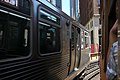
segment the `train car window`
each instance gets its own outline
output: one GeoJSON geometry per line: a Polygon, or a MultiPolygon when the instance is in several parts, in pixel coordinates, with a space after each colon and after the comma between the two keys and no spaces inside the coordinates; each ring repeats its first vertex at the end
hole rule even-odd
{"type": "Polygon", "coordinates": [[[78,28],[76,28],[76,59],[75,68],[79,68],[80,62],[81,50],[81,49],[80,46],[81,48],[80,44],[81,46],[80,41],[80,29],[78,28]]]}
{"type": "Polygon", "coordinates": [[[40,53],[43,54],[47,54],[51,53],[60,52],[60,28],[57,27],[46,23],[39,22],[39,30],[40,44],[40,53]]]}
{"type": "Polygon", "coordinates": [[[25,14],[30,15],[30,4],[29,0],[0,0],[0,4],[1,2],[3,6],[4,3],[4,6],[15,10],[18,11],[19,11],[25,14]]]}
{"type": "Polygon", "coordinates": [[[59,53],[60,51],[60,17],[56,14],[51,11],[50,11],[46,9],[41,6],[39,10],[39,11],[38,15],[39,13],[38,22],[39,20],[38,25],[38,31],[39,29],[38,33],[39,31],[38,35],[39,34],[38,36],[40,45],[39,47],[40,51],[39,50],[40,54],[45,55],[53,54],[55,53],[59,53]]]}
{"type": "Polygon", "coordinates": [[[29,55],[29,47],[30,49],[29,42],[30,42],[29,39],[29,21],[24,19],[20,18],[4,13],[0,12],[0,59],[15,58],[23,56],[25,56],[29,55]]]}
{"type": "Polygon", "coordinates": [[[3,37],[3,31],[1,23],[0,25],[0,47],[2,45],[3,37]]]}
{"type": "Polygon", "coordinates": [[[0,0],[0,2],[13,6],[18,7],[18,0],[0,0]]]}
{"type": "Polygon", "coordinates": [[[75,39],[76,41],[76,30],[74,26],[72,26],[71,31],[71,45],[70,48],[71,48],[70,52],[71,50],[70,55],[70,64],[71,64],[69,73],[73,72],[75,67],[75,53],[76,55],[75,51],[76,45],[75,46],[76,42],[75,39]]]}
{"type": "Polygon", "coordinates": [[[18,0],[18,4],[19,10],[23,13],[30,15],[30,4],[29,0],[18,0]]]}
{"type": "Polygon", "coordinates": [[[42,9],[40,10],[40,14],[39,21],[41,17],[43,19],[49,21],[58,25],[60,25],[60,18],[55,15],[52,14],[42,9]]]}
{"type": "Polygon", "coordinates": [[[73,51],[75,48],[75,30],[72,26],[72,30],[71,43],[71,47],[73,51]]]}

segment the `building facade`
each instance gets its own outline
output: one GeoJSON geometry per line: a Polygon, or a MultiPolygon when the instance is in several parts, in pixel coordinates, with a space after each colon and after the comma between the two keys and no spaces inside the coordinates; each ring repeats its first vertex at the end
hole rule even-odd
{"type": "Polygon", "coordinates": [[[79,0],[70,0],[70,15],[73,19],[78,20],[80,19],[78,19],[79,15],[79,0]]]}
{"type": "Polygon", "coordinates": [[[86,27],[90,32],[91,34],[90,33],[91,37],[91,47],[92,49],[93,47],[92,52],[98,52],[99,50],[99,45],[101,45],[101,33],[100,18],[99,10],[100,6],[100,0],[79,0],[80,4],[79,6],[80,12],[80,23],[86,27]]]}

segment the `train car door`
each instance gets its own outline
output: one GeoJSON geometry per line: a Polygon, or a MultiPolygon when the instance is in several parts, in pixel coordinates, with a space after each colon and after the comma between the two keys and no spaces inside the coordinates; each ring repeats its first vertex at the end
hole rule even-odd
{"type": "Polygon", "coordinates": [[[70,67],[69,74],[74,71],[75,63],[75,27],[72,26],[71,30],[71,34],[70,45],[70,67]]]}
{"type": "Polygon", "coordinates": [[[79,67],[80,61],[80,29],[79,29],[74,26],[71,27],[71,32],[70,45],[70,67],[69,74],[75,70],[75,69],[79,67]]]}
{"type": "Polygon", "coordinates": [[[75,48],[76,46],[76,50],[75,53],[76,51],[76,56],[75,69],[79,68],[81,56],[81,41],[80,36],[81,38],[80,33],[80,28],[76,28],[76,36],[75,34],[76,42],[75,46],[76,44],[75,48]]]}

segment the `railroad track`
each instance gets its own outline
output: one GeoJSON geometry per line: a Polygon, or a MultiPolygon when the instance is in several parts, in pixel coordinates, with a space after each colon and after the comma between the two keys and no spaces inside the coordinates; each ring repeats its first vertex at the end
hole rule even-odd
{"type": "Polygon", "coordinates": [[[97,61],[95,62],[93,62],[88,65],[84,73],[84,78],[82,79],[81,77],[80,80],[91,80],[93,78],[98,74],[99,74],[100,71],[98,63],[100,62],[97,61]]]}
{"type": "Polygon", "coordinates": [[[91,80],[97,75],[100,73],[99,64],[98,65],[99,62],[97,60],[96,62],[92,62],[86,67],[84,71],[77,76],[75,76],[77,77],[72,80],[91,80]]]}
{"type": "Polygon", "coordinates": [[[92,80],[92,78],[93,78],[100,73],[99,64],[98,63],[100,62],[97,61],[95,62],[93,62],[88,65],[85,70],[84,73],[83,72],[81,76],[79,76],[79,79],[77,77],[77,80],[88,80],[92,80]]]}

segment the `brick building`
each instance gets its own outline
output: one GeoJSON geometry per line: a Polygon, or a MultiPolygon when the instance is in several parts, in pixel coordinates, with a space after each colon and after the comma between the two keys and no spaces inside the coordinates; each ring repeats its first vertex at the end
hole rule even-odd
{"type": "Polygon", "coordinates": [[[100,0],[79,0],[80,4],[79,2],[80,16],[80,23],[83,25],[90,31],[91,35],[91,44],[94,45],[94,52],[98,52],[98,48],[100,48],[97,46],[101,45],[101,33],[100,18],[99,10],[100,6],[100,0]]]}

